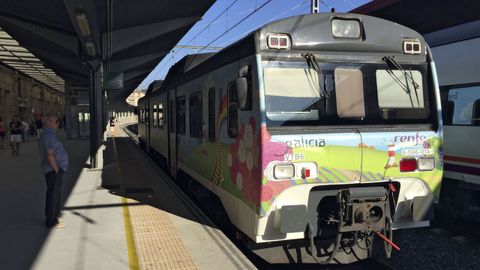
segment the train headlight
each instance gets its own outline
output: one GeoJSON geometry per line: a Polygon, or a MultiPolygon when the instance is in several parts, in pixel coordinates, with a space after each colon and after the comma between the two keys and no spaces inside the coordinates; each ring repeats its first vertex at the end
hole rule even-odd
{"type": "Polygon", "coordinates": [[[419,158],[418,161],[418,170],[423,171],[430,171],[434,169],[435,167],[435,163],[434,158],[419,158]]]}
{"type": "Polygon", "coordinates": [[[404,41],[403,44],[403,52],[406,54],[420,54],[421,52],[421,43],[418,41],[404,41]]]}
{"type": "Polygon", "coordinates": [[[294,177],[295,173],[295,166],[292,164],[279,164],[274,166],[274,177],[277,179],[289,179],[294,177]]]}
{"type": "Polygon", "coordinates": [[[354,20],[350,19],[351,20],[343,19],[333,19],[331,23],[332,31],[332,35],[336,38],[344,38],[357,39],[361,38],[361,30],[360,23],[358,20],[354,20]]]}
{"type": "Polygon", "coordinates": [[[291,45],[290,36],[286,34],[269,34],[267,38],[267,44],[270,49],[282,49],[287,50],[285,49],[290,49],[291,45]]]}

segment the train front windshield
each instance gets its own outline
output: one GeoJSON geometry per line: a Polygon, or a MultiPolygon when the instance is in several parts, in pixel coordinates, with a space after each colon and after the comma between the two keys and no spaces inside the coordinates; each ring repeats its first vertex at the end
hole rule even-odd
{"type": "Polygon", "coordinates": [[[402,65],[400,69],[391,69],[387,65],[371,64],[321,63],[314,66],[303,63],[283,62],[268,62],[264,67],[265,105],[267,121],[270,126],[311,125],[351,125],[427,124],[432,124],[430,108],[433,95],[427,79],[427,65],[402,65]]]}

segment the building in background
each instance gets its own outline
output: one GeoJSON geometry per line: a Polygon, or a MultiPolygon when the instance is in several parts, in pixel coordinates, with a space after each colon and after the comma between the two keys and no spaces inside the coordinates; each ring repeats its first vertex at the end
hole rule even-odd
{"type": "Polygon", "coordinates": [[[145,96],[145,90],[141,90],[137,89],[134,91],[127,97],[126,102],[130,105],[136,107],[138,106],[138,100],[143,97],[145,96]]]}
{"type": "Polygon", "coordinates": [[[8,67],[0,64],[0,115],[6,123],[11,119],[13,115],[18,114],[28,121],[32,121],[34,117],[39,117],[48,114],[52,114],[60,116],[64,116],[64,94],[36,80],[8,67]]]}

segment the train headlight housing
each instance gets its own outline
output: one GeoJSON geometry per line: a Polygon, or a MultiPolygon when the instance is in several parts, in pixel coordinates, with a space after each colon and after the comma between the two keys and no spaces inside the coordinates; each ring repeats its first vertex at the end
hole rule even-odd
{"type": "Polygon", "coordinates": [[[418,41],[404,41],[403,44],[403,50],[404,54],[420,54],[421,52],[421,43],[418,41]]]}
{"type": "Polygon", "coordinates": [[[333,19],[331,23],[333,37],[338,38],[342,38],[357,39],[361,38],[361,28],[360,23],[358,20],[348,19],[333,19]]]}
{"type": "Polygon", "coordinates": [[[274,178],[277,179],[289,179],[294,177],[295,175],[295,166],[292,164],[279,164],[274,166],[274,178]]]}
{"type": "Polygon", "coordinates": [[[290,36],[286,34],[269,34],[267,38],[267,42],[268,48],[273,49],[281,49],[286,50],[291,48],[291,43],[290,36]]]}
{"type": "Polygon", "coordinates": [[[434,169],[435,167],[435,162],[434,158],[419,158],[418,161],[418,170],[423,171],[430,171],[434,169]]]}

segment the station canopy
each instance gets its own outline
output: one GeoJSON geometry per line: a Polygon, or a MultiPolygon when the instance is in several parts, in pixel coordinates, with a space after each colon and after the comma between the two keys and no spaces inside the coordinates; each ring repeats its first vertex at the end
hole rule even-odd
{"type": "Polygon", "coordinates": [[[50,69],[45,67],[41,61],[25,48],[23,47],[5,31],[0,28],[0,61],[6,65],[27,75],[48,86],[61,92],[64,88],[64,81],[50,69]]]}
{"type": "Polygon", "coordinates": [[[434,46],[479,37],[480,35],[480,1],[476,0],[458,0],[454,1],[448,0],[373,0],[360,7],[354,9],[350,12],[356,13],[365,14],[393,21],[411,28],[417,31],[425,37],[430,46],[434,46]],[[450,33],[443,32],[440,39],[435,33],[445,29],[451,29],[450,33]],[[460,31],[456,27],[461,25],[467,25],[460,31]]]}
{"type": "Polygon", "coordinates": [[[74,87],[89,87],[89,72],[102,69],[102,77],[103,88],[108,90],[109,99],[119,98],[124,100],[154,68],[211,6],[216,1],[212,0],[197,1],[193,0],[159,1],[155,0],[108,0],[104,1],[88,0],[48,0],[42,1],[20,0],[1,0],[0,5],[0,61],[5,64],[59,91],[64,91],[64,80],[74,87]]]}

